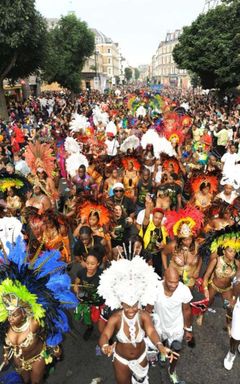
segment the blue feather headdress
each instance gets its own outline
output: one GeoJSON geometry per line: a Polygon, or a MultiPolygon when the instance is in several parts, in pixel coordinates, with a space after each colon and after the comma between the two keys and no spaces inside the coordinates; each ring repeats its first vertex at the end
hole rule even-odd
{"type": "Polygon", "coordinates": [[[76,307],[78,303],[76,296],[70,291],[71,283],[70,278],[66,272],[66,263],[60,261],[61,256],[60,252],[54,250],[36,254],[30,262],[26,253],[26,247],[24,241],[19,237],[14,245],[8,243],[9,251],[8,255],[2,251],[0,253],[0,322],[6,321],[8,314],[5,304],[2,299],[4,294],[13,295],[18,298],[19,302],[24,303],[24,305],[32,315],[43,326],[46,336],[46,342],[49,347],[54,347],[61,343],[64,333],[68,332],[69,328],[68,320],[66,312],[67,309],[76,307]]]}

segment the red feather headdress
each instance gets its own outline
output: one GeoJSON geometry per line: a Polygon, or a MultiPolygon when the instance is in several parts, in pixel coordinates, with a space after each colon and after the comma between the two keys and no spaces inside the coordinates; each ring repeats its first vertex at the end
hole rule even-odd
{"type": "Polygon", "coordinates": [[[201,227],[203,223],[203,215],[201,211],[194,207],[190,206],[186,206],[185,208],[177,211],[169,211],[165,213],[166,221],[165,226],[171,238],[175,236],[182,238],[186,238],[197,234],[201,227]]]}
{"type": "Polygon", "coordinates": [[[182,144],[184,141],[185,137],[182,131],[183,130],[172,128],[174,129],[169,130],[169,129],[164,132],[165,137],[171,142],[175,140],[178,144],[182,144]]]}

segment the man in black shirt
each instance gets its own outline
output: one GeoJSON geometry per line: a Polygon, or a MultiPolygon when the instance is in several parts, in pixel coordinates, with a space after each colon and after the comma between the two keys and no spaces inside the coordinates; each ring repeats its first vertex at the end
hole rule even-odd
{"type": "Polygon", "coordinates": [[[134,218],[135,212],[135,205],[131,199],[124,195],[124,187],[122,183],[118,182],[114,184],[113,189],[113,193],[114,195],[109,199],[111,203],[112,203],[115,205],[119,205],[122,207],[123,211],[124,214],[128,217],[134,218]]]}

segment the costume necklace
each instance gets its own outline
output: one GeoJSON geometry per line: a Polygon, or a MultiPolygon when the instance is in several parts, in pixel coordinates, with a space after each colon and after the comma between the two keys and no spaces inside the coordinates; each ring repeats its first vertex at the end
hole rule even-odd
{"type": "MultiPolygon", "coordinates": [[[[84,244],[84,247],[87,255],[88,254],[89,254],[88,247],[86,246],[84,244]]],[[[94,248],[94,238],[92,238],[91,247],[89,247],[90,248],[94,248]]]]}
{"type": "Polygon", "coordinates": [[[124,320],[127,324],[129,328],[130,337],[131,343],[135,348],[136,346],[136,321],[138,313],[137,312],[133,319],[131,319],[127,318],[123,311],[123,316],[124,320]]]}
{"type": "Polygon", "coordinates": [[[13,325],[11,327],[14,332],[19,333],[25,332],[29,327],[30,325],[30,320],[28,317],[26,321],[22,326],[18,327],[17,327],[13,325]]]}

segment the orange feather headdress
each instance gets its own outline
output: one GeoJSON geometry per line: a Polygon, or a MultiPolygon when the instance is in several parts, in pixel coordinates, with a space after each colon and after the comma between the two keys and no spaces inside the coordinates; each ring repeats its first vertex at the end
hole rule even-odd
{"type": "Polygon", "coordinates": [[[210,193],[216,193],[218,190],[218,186],[219,182],[217,176],[200,174],[196,177],[192,177],[190,181],[190,184],[193,192],[195,193],[199,192],[200,188],[200,187],[203,183],[207,185],[207,184],[209,185],[210,183],[210,193]]]}
{"type": "Polygon", "coordinates": [[[54,163],[55,159],[53,155],[53,151],[50,145],[50,144],[45,143],[41,143],[38,141],[34,142],[36,143],[29,143],[26,147],[25,153],[24,154],[27,164],[30,168],[33,174],[36,175],[38,168],[42,168],[46,173],[49,177],[52,177],[55,165],[54,163]]]}
{"type": "Polygon", "coordinates": [[[132,157],[126,157],[122,159],[122,163],[125,170],[128,168],[128,164],[130,163],[134,164],[133,165],[134,170],[139,171],[141,166],[137,159],[136,159],[132,157]]]}
{"type": "Polygon", "coordinates": [[[99,224],[100,226],[107,225],[110,221],[110,213],[108,209],[103,205],[99,205],[91,203],[91,202],[88,201],[84,203],[80,209],[79,216],[86,218],[88,220],[90,215],[95,212],[97,212],[99,216],[99,224]]]}

